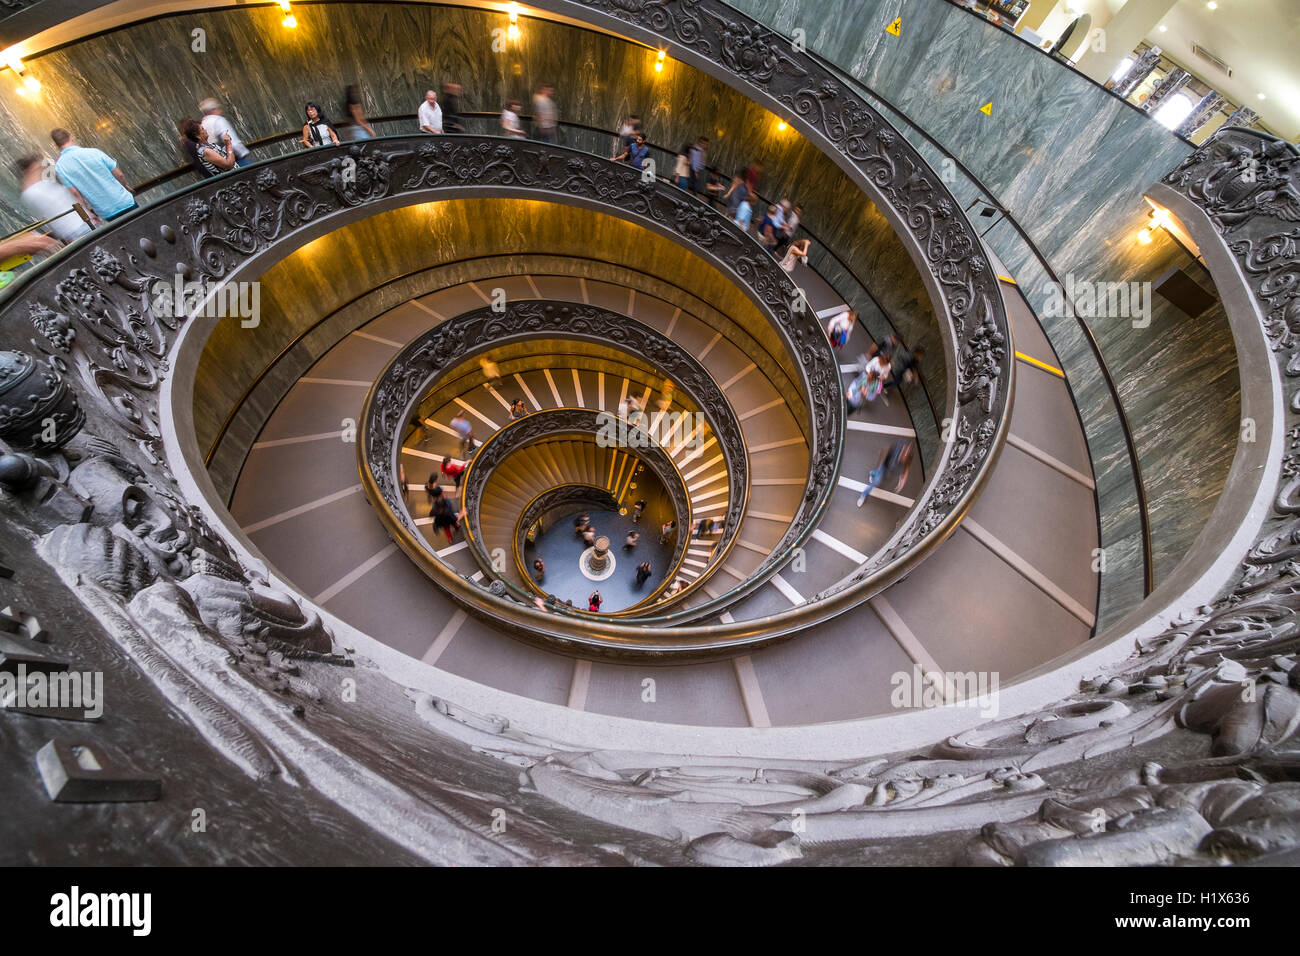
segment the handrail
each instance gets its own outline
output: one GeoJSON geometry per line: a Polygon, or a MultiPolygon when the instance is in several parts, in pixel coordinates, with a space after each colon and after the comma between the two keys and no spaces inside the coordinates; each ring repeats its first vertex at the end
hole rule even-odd
{"type": "Polygon", "coordinates": [[[84,208],[80,203],[74,202],[70,207],[43,220],[26,225],[12,232],[0,237],[0,242],[53,223],[71,213],[75,213],[84,221],[87,226],[94,227],[90,217],[84,208]]]}

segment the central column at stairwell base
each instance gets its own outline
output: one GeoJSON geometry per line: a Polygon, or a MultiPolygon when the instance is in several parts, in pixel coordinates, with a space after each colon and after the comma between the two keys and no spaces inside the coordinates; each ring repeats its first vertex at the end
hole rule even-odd
{"type": "Polygon", "coordinates": [[[609,554],[609,540],[607,536],[601,536],[595,539],[594,547],[588,554],[587,562],[589,569],[598,574],[605,570],[610,559],[609,554]]]}

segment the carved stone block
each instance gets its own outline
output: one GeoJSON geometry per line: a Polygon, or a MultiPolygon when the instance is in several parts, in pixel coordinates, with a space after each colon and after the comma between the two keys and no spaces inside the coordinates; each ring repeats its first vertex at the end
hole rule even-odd
{"type": "Polygon", "coordinates": [[[161,779],[144,776],[111,758],[104,750],[81,742],[56,738],[51,740],[38,752],[36,761],[45,787],[51,799],[56,802],[96,803],[101,802],[145,802],[158,800],[161,796],[161,779]]]}
{"type": "Polygon", "coordinates": [[[0,670],[15,674],[19,665],[24,665],[28,672],[41,672],[45,673],[67,671],[68,663],[40,649],[33,641],[13,638],[0,632],[0,670]]]}

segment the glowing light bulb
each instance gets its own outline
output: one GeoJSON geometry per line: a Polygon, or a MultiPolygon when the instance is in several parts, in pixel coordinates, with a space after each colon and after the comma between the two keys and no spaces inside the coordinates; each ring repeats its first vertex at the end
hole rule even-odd
{"type": "Polygon", "coordinates": [[[1160,208],[1152,211],[1151,218],[1151,226],[1158,228],[1163,228],[1168,226],[1170,222],[1170,214],[1168,210],[1160,208]]]}
{"type": "Polygon", "coordinates": [[[509,20],[511,24],[517,23],[519,12],[519,5],[513,2],[509,4],[508,11],[509,20]]]}
{"type": "Polygon", "coordinates": [[[507,34],[509,41],[516,42],[519,40],[520,32],[519,27],[513,23],[508,27],[507,34]]]}
{"type": "Polygon", "coordinates": [[[27,91],[34,94],[39,92],[41,88],[41,83],[37,78],[30,76],[23,76],[23,85],[27,91]]]}
{"type": "Polygon", "coordinates": [[[278,0],[278,4],[281,10],[286,14],[290,12],[290,0],[278,0]]]}
{"type": "Polygon", "coordinates": [[[288,29],[293,29],[298,26],[298,22],[296,18],[293,14],[288,14],[282,20],[282,26],[288,29]]]}
{"type": "Polygon", "coordinates": [[[1217,10],[1218,6],[1217,2],[1214,0],[1209,0],[1206,5],[1208,9],[1212,11],[1217,10]]]}
{"type": "Polygon", "coordinates": [[[782,120],[783,121],[779,121],[777,127],[778,131],[784,131],[788,128],[786,122],[782,120]]]}
{"type": "Polygon", "coordinates": [[[1152,235],[1149,229],[1144,228],[1137,233],[1137,240],[1144,245],[1152,243],[1152,235]]]}
{"type": "Polygon", "coordinates": [[[657,53],[657,59],[660,61],[664,61],[666,58],[666,50],[660,49],[657,53]]]}
{"type": "Polygon", "coordinates": [[[662,72],[664,67],[663,62],[661,61],[655,61],[654,68],[656,72],[662,72]]]}

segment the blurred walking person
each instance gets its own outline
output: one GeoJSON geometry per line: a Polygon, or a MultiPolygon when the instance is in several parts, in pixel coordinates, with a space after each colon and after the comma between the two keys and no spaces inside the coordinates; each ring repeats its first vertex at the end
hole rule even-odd
{"type": "Polygon", "coordinates": [[[533,98],[532,105],[534,134],[534,138],[542,142],[554,144],[557,138],[557,117],[556,108],[553,100],[554,88],[546,84],[542,84],[533,98]]]}
{"type": "Polygon", "coordinates": [[[898,475],[894,490],[896,493],[902,490],[908,477],[913,456],[913,445],[908,439],[898,439],[882,455],[876,467],[869,473],[868,480],[857,502],[857,507],[861,507],[873,489],[885,479],[898,475]]]}

